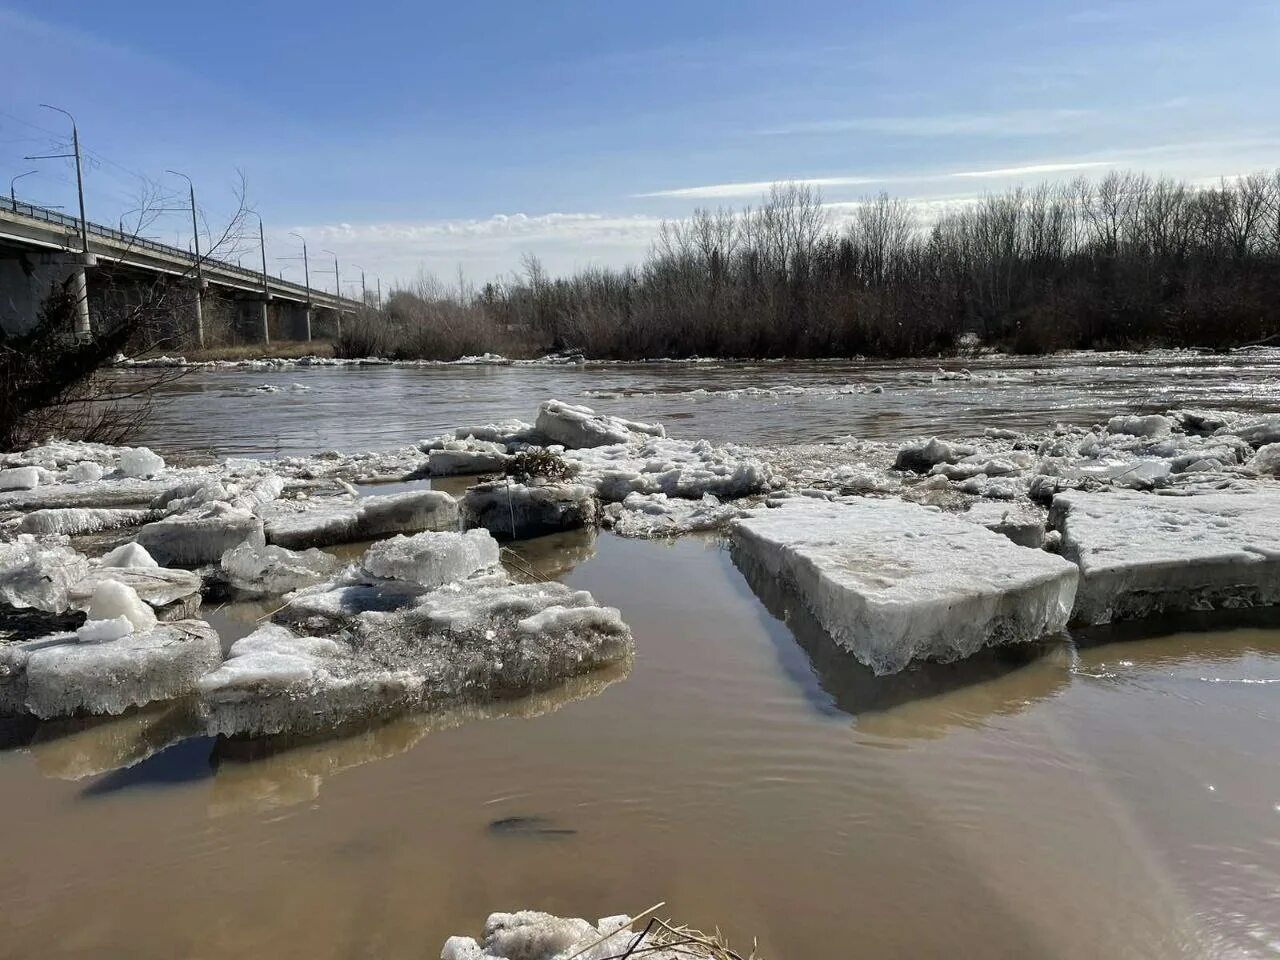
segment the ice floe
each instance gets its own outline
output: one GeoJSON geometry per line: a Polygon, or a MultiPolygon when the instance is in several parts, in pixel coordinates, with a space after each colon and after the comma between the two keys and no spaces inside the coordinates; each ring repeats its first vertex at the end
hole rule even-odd
{"type": "Polygon", "coordinates": [[[185,620],[155,625],[151,630],[123,632],[119,623],[113,628],[98,626],[82,638],[72,633],[0,645],[0,712],[29,713],[40,718],[69,715],[80,712],[95,714],[118,714],[132,707],[192,694],[198,681],[223,659],[218,634],[203,621],[185,620]]]}
{"type": "Polygon", "coordinates": [[[1050,523],[1061,532],[1061,554],[1080,566],[1081,581],[1073,616],[1079,622],[1093,624],[1153,615],[1163,612],[1280,604],[1280,488],[1270,486],[1248,492],[1164,496],[1123,491],[1096,493],[1069,491],[1055,496],[1050,523]]]}
{"type": "Polygon", "coordinates": [[[475,485],[468,490],[461,504],[462,522],[465,527],[481,527],[494,534],[515,539],[523,539],[594,524],[597,513],[597,502],[592,487],[575,483],[517,483],[505,480],[475,485]]]}
{"type": "Polygon", "coordinates": [[[393,534],[455,529],[458,523],[458,505],[455,499],[442,491],[426,490],[349,499],[338,498],[274,501],[259,508],[258,513],[265,523],[265,536],[268,543],[295,549],[369,540],[393,534]]]}
{"type": "Polygon", "coordinates": [[[938,511],[898,501],[848,498],[835,502],[796,498],[775,509],[757,510],[732,525],[734,557],[741,566],[757,568],[767,576],[780,578],[795,590],[833,638],[878,673],[893,673],[916,659],[955,660],[986,646],[1032,640],[1063,629],[1071,612],[1077,581],[1076,566],[1052,554],[1023,547],[974,523],[938,511]]]}
{"type": "Polygon", "coordinates": [[[588,407],[550,400],[540,406],[535,426],[537,431],[553,443],[568,449],[590,448],[628,442],[637,436],[665,437],[665,430],[661,425],[640,423],[598,413],[588,407]]]}

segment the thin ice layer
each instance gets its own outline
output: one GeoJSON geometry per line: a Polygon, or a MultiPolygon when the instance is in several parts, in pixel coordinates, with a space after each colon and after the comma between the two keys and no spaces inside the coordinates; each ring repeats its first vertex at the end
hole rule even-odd
{"type": "Polygon", "coordinates": [[[1162,496],[1126,491],[1104,493],[1064,492],[1054,498],[1050,521],[1062,534],[1061,554],[1079,565],[1082,577],[1073,619],[1086,624],[1147,616],[1165,611],[1280,605],[1280,490],[1269,486],[1243,493],[1200,493],[1183,496],[1162,496]]]}
{"type": "Polygon", "coordinates": [[[913,504],[895,501],[849,498],[832,503],[799,498],[774,509],[759,510],[732,525],[734,557],[741,567],[786,581],[833,638],[878,673],[894,673],[918,658],[948,661],[967,657],[984,646],[1029,641],[1065,627],[1076,591],[1077,569],[1059,557],[1020,546],[969,521],[913,504]]]}
{"type": "Polygon", "coordinates": [[[196,681],[222,661],[221,646],[216,632],[204,621],[188,620],[159,625],[146,633],[133,633],[112,641],[81,643],[73,633],[0,646],[0,712],[29,713],[42,719],[82,712],[93,714],[119,714],[131,707],[187,695],[195,690],[196,681]]]}

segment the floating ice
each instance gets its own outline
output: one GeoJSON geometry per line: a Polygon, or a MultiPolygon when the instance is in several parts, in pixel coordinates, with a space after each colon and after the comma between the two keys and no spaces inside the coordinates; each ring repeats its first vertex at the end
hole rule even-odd
{"type": "Polygon", "coordinates": [[[1268,487],[1245,493],[1200,493],[1182,496],[1164,496],[1121,491],[1107,493],[1065,492],[1055,496],[1049,522],[1062,533],[1061,554],[1080,566],[1081,580],[1073,617],[1081,623],[1103,623],[1171,611],[1280,605],[1280,490],[1268,487]]]}
{"type": "Polygon", "coordinates": [[[496,568],[499,562],[499,546],[487,530],[476,529],[465,533],[443,532],[426,532],[410,536],[400,535],[377,543],[370,547],[360,562],[364,570],[374,577],[410,582],[431,588],[468,577],[475,573],[496,568]]]}
{"type": "Polygon", "coordinates": [[[153,562],[152,566],[122,567],[100,566],[92,570],[69,589],[69,602],[73,609],[88,609],[99,584],[109,580],[123,584],[133,590],[141,600],[154,610],[160,620],[186,619],[194,615],[201,602],[201,577],[193,571],[160,567],[153,562]]]}
{"type": "Polygon", "coordinates": [[[157,619],[152,609],[142,601],[136,591],[127,585],[116,580],[105,579],[97,582],[86,612],[89,620],[110,620],[120,617],[127,619],[136,632],[147,632],[156,626],[157,619]]]}
{"type": "Polygon", "coordinates": [[[225,552],[251,538],[261,538],[263,529],[263,521],[247,510],[221,502],[214,502],[198,509],[147,524],[139,530],[135,540],[161,563],[183,566],[195,566],[218,561],[225,552]]]}
{"type": "Polygon", "coordinates": [[[1046,514],[1044,510],[1026,503],[1010,503],[991,500],[973,502],[965,513],[958,515],[963,518],[980,524],[990,530],[1006,537],[1016,544],[1026,547],[1039,548],[1044,541],[1046,514]]]}
{"type": "Polygon", "coordinates": [[[90,643],[107,642],[123,638],[134,632],[134,625],[127,616],[121,615],[108,619],[88,620],[75,631],[78,640],[83,643],[90,643]]]}
{"type": "Polygon", "coordinates": [[[279,595],[322,582],[339,568],[340,561],[315,547],[300,552],[277,546],[269,546],[252,538],[225,552],[220,559],[220,567],[228,583],[240,593],[250,595],[279,595]]]}
{"type": "Polygon", "coordinates": [[[153,477],[165,469],[165,463],[163,459],[146,447],[126,448],[120,454],[119,470],[123,476],[135,478],[148,478],[153,477]]]}
{"type": "Polygon", "coordinates": [[[523,539],[585,526],[595,522],[597,508],[594,492],[589,486],[568,483],[524,484],[505,481],[473,485],[462,500],[461,511],[463,525],[468,528],[481,527],[493,533],[516,539],[523,539]]]}
{"type": "Polygon", "coordinates": [[[935,437],[924,443],[908,445],[899,450],[893,465],[894,469],[906,472],[927,473],[936,465],[944,463],[953,463],[975,454],[976,450],[975,446],[948,442],[935,437]]]}
{"type": "Polygon", "coordinates": [[[1059,557],[1015,545],[1006,538],[969,521],[909,503],[849,497],[835,504],[805,499],[789,500],[777,509],[758,510],[732,524],[734,558],[750,574],[778,578],[790,585],[833,638],[878,673],[894,673],[915,659],[957,660],[985,646],[1033,640],[1065,627],[1076,591],[1077,570],[1059,557]]]}
{"type": "Polygon", "coordinates": [[[39,484],[39,472],[37,468],[31,466],[0,470],[0,491],[17,490],[34,490],[39,484]]]}
{"type": "MultiPolygon", "coordinates": [[[[234,645],[225,664],[202,681],[200,707],[210,732],[231,735],[328,730],[366,717],[475,699],[484,700],[523,695],[631,656],[631,634],[614,609],[597,607],[586,591],[572,591],[558,583],[511,584],[494,579],[399,596],[416,604],[389,612],[366,611],[348,618],[301,617],[293,602],[280,617],[338,631],[329,637],[305,636],[275,624],[234,645]]],[[[294,596],[305,605],[335,593],[318,587],[294,596]]]]}
{"type": "Polygon", "coordinates": [[[1259,475],[1274,476],[1280,475],[1280,443],[1270,443],[1260,447],[1255,454],[1249,461],[1247,465],[1250,470],[1259,475]]]}
{"type": "Polygon", "coordinates": [[[535,428],[553,443],[562,445],[567,449],[587,448],[627,442],[639,435],[644,435],[661,438],[666,436],[664,428],[658,424],[645,424],[597,413],[590,408],[549,399],[540,405],[535,428]]]}
{"type": "Polygon", "coordinates": [[[101,480],[105,472],[100,464],[90,461],[83,461],[68,468],[66,474],[67,482],[77,483],[90,482],[101,480]]]}
{"type": "Polygon", "coordinates": [[[671,498],[662,493],[650,494],[631,493],[620,503],[609,504],[604,510],[603,519],[613,532],[622,536],[642,538],[669,537],[699,531],[718,529],[743,512],[738,507],[723,503],[713,495],[707,493],[699,500],[671,498]]]}
{"type": "Polygon", "coordinates": [[[774,485],[770,468],[759,459],[742,455],[732,448],[718,447],[705,440],[693,441],[655,438],[636,442],[567,452],[564,459],[577,467],[576,482],[592,485],[600,497],[607,501],[622,501],[631,493],[663,493],[670,497],[697,499],[708,493],[722,499],[732,499],[765,491],[774,485]]]}
{"type": "Polygon", "coordinates": [[[567,960],[610,960],[630,956],[645,960],[697,960],[711,957],[697,946],[686,944],[664,948],[644,936],[642,932],[629,929],[630,917],[622,915],[600,919],[595,926],[583,919],[563,918],[536,911],[525,910],[512,913],[493,913],[486,920],[480,942],[465,936],[449,937],[443,948],[440,960],[567,960]]]}
{"type": "MultiPolygon", "coordinates": [[[[203,621],[189,620],[159,625],[147,632],[135,631],[118,639],[81,642],[74,633],[9,644],[0,644],[0,712],[29,713],[42,719],[82,712],[93,714],[119,714],[131,707],[182,696],[194,692],[196,681],[221,662],[221,647],[216,632],[203,621]]],[[[95,627],[93,632],[102,637],[106,628],[95,627]]]]}
{"type": "Polygon", "coordinates": [[[444,492],[427,490],[361,498],[355,501],[336,498],[330,500],[278,501],[260,507],[258,511],[265,521],[266,542],[295,549],[374,539],[392,534],[454,529],[458,522],[458,506],[456,500],[444,492]]]}
{"type": "Polygon", "coordinates": [[[485,473],[502,470],[508,459],[505,445],[489,441],[468,438],[464,439],[443,439],[428,451],[428,472],[433,476],[446,476],[485,473]]]}
{"type": "Polygon", "coordinates": [[[12,542],[0,543],[0,601],[18,608],[33,608],[50,613],[60,613],[68,609],[69,589],[90,571],[87,558],[67,545],[65,538],[38,539],[25,533],[12,542]]]}
{"type": "Polygon", "coordinates": [[[159,564],[143,547],[135,542],[130,542],[116,547],[100,558],[100,566],[116,568],[158,568],[159,564]]]}
{"type": "Polygon", "coordinates": [[[36,510],[26,514],[18,525],[19,531],[24,533],[78,535],[116,529],[141,524],[157,515],[151,510],[120,508],[113,509],[77,508],[36,510]]]}
{"type": "Polygon", "coordinates": [[[1125,434],[1135,436],[1153,438],[1168,436],[1174,423],[1170,418],[1156,414],[1143,416],[1135,415],[1122,415],[1111,417],[1107,424],[1107,432],[1113,434],[1125,434]]]}

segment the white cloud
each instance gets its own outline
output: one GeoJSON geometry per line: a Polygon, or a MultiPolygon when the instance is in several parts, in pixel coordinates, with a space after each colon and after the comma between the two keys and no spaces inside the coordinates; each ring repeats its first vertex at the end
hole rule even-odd
{"type": "MultiPolygon", "coordinates": [[[[662,190],[632,195],[637,198],[726,199],[730,198],[759,197],[767,192],[776,181],[736,182],[662,190]]],[[[794,183],[821,188],[826,187],[864,186],[893,182],[885,178],[850,176],[794,179],[782,178],[794,183]]]]}
{"type": "Polygon", "coordinates": [[[1045,110],[1022,110],[991,113],[956,113],[939,115],[863,117],[804,122],[759,131],[763,135],[827,134],[861,131],[900,136],[922,137],[975,136],[1033,136],[1060,133],[1079,128],[1082,121],[1094,115],[1093,111],[1077,109],[1049,109],[1045,110]]]}
{"type": "Polygon", "coordinates": [[[1118,161],[1098,160],[1096,161],[1077,161],[1053,162],[1011,167],[949,173],[944,176],[950,178],[1007,178],[1118,166],[1118,161]]]}

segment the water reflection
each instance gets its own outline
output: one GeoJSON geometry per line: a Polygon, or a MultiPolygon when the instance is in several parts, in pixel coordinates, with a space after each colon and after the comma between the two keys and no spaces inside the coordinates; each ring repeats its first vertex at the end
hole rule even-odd
{"type": "Polygon", "coordinates": [[[509,574],[518,581],[527,581],[535,579],[555,580],[566,576],[579,566],[594,557],[597,551],[597,531],[593,528],[579,528],[526,540],[515,541],[504,545],[502,552],[503,562],[509,574]]]}
{"type": "Polygon", "coordinates": [[[553,689],[515,700],[460,705],[423,714],[411,714],[377,722],[334,738],[301,738],[285,736],[247,739],[219,739],[212,755],[215,775],[209,794],[209,811],[212,816],[249,812],[259,812],[315,801],[326,779],[365,764],[399,755],[413,748],[423,737],[477,720],[528,719],[551,713],[567,704],[593,697],[629,674],[630,662],[615,664],[595,672],[572,679],[553,689]]]}
{"type": "MultiPolygon", "coordinates": [[[[945,735],[952,726],[979,726],[993,716],[1015,714],[1036,702],[1054,696],[1070,682],[1071,649],[1062,639],[988,648],[971,657],[953,663],[918,663],[896,674],[878,676],[830,637],[798,596],[737,550],[730,550],[735,563],[769,614],[784,624],[797,645],[807,657],[807,665],[828,703],[855,718],[859,732],[893,738],[937,738],[945,735]]],[[[786,650],[779,650],[780,658],[786,663],[786,650]]]]}
{"type": "Polygon", "coordinates": [[[114,717],[77,717],[38,721],[33,718],[7,718],[11,738],[0,747],[25,750],[43,776],[62,780],[78,780],[136,766],[175,744],[199,734],[200,726],[189,701],[157,705],[114,717]]]}

